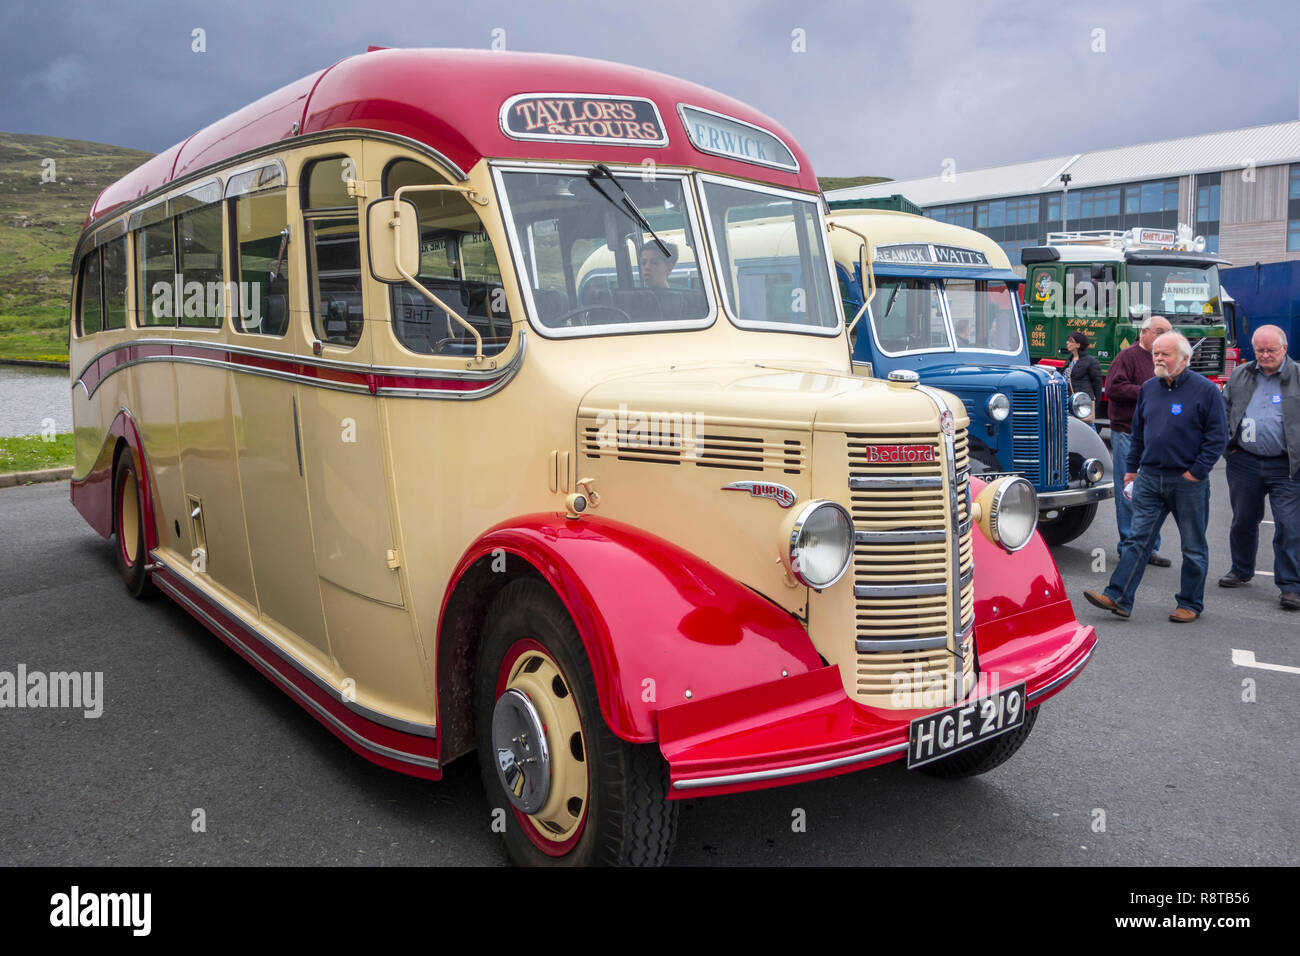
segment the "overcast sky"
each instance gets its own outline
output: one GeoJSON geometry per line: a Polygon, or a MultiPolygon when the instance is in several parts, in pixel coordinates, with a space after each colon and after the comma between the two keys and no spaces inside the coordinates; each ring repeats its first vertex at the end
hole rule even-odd
{"type": "Polygon", "coordinates": [[[1238,3],[1111,0],[916,0],[912,2],[850,2],[846,0],[635,0],[621,4],[583,0],[447,3],[442,0],[155,0],[5,1],[0,18],[0,131],[54,135],[159,151],[259,96],[371,45],[487,48],[499,29],[508,49],[582,55],[628,63],[683,77],[746,101],[784,124],[806,148],[819,175],[882,175],[899,178],[935,175],[950,158],[960,170],[1300,118],[1300,5],[1293,0],[1247,0],[1238,3]],[[192,30],[206,32],[206,53],[192,52],[192,30]]]}

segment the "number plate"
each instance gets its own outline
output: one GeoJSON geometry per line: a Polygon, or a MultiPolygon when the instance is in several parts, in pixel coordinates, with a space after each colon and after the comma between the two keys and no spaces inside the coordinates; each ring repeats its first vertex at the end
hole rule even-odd
{"type": "Polygon", "coordinates": [[[910,726],[907,767],[913,768],[948,756],[1022,725],[1025,718],[1025,686],[1022,682],[991,695],[913,720],[910,726]]]}

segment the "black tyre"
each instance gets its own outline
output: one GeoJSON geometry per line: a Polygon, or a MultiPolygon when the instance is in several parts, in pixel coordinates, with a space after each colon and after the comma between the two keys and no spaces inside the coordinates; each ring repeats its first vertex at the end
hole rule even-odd
{"type": "Polygon", "coordinates": [[[1094,519],[1099,506],[1096,502],[1060,509],[1054,518],[1045,521],[1040,518],[1037,528],[1049,545],[1060,545],[1070,542],[1085,532],[1094,519]]]}
{"type": "Polygon", "coordinates": [[[1029,735],[1037,719],[1040,707],[1033,707],[1026,713],[1024,722],[1020,727],[950,756],[916,768],[921,772],[937,778],[956,779],[982,774],[1002,764],[1019,750],[1029,735]]]}
{"type": "Polygon", "coordinates": [[[152,592],[153,586],[146,569],[148,558],[145,541],[143,494],[133,455],[130,449],[125,449],[118,458],[114,479],[113,497],[116,565],[129,594],[136,598],[148,597],[152,592]]]}
{"type": "Polygon", "coordinates": [[[631,745],[614,735],[601,716],[592,672],[582,642],[562,603],[543,581],[523,578],[504,587],[486,616],[475,690],[478,752],[482,779],[496,818],[505,820],[504,844],[512,860],[519,865],[661,865],[667,862],[676,834],[677,804],[668,802],[667,767],[655,745],[631,745]]]}

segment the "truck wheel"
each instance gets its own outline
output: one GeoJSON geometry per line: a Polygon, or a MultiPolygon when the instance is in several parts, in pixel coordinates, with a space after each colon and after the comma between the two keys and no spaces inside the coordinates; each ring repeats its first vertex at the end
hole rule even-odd
{"type": "Polygon", "coordinates": [[[113,495],[116,563],[121,577],[129,594],[136,598],[147,597],[154,589],[145,568],[147,561],[144,528],[144,512],[142,490],[131,450],[126,448],[119,457],[114,479],[113,495]]]}
{"type": "Polygon", "coordinates": [[[917,768],[921,772],[934,777],[946,779],[956,779],[978,775],[993,769],[1007,760],[1020,749],[1034,726],[1040,707],[1033,707],[1026,713],[1024,722],[1020,727],[952,755],[917,768]]]}
{"type": "Polygon", "coordinates": [[[1060,545],[1070,542],[1084,533],[1091,524],[1098,509],[1097,503],[1093,502],[1083,505],[1078,505],[1058,510],[1055,518],[1044,521],[1041,517],[1037,526],[1044,539],[1050,545],[1060,545]]]}
{"type": "Polygon", "coordinates": [[[504,841],[511,860],[520,865],[663,865],[668,859],[676,835],[677,804],[667,802],[667,768],[656,746],[629,744],[617,737],[602,719],[592,672],[583,645],[563,604],[542,581],[521,578],[503,588],[486,615],[475,693],[478,752],[482,779],[496,818],[504,818],[504,841]]]}

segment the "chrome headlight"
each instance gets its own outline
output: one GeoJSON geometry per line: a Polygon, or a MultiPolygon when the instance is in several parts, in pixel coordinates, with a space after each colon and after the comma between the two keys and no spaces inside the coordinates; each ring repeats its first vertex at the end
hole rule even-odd
{"type": "Polygon", "coordinates": [[[980,530],[992,541],[1010,552],[1018,551],[1030,542],[1037,524],[1038,510],[1036,491],[1026,478],[1007,476],[990,483],[980,493],[976,502],[980,530]]]}
{"type": "Polygon", "coordinates": [[[1086,419],[1092,415],[1094,406],[1093,399],[1086,392],[1075,392],[1071,399],[1071,411],[1077,418],[1086,419]]]}
{"type": "Polygon", "coordinates": [[[854,546],[854,531],[851,517],[845,507],[830,501],[820,500],[810,502],[794,515],[789,527],[787,546],[783,550],[788,570],[797,580],[814,589],[821,590],[833,584],[843,576],[852,561],[854,546]]]}
{"type": "Polygon", "coordinates": [[[1011,408],[1009,400],[1005,394],[998,392],[989,397],[986,408],[989,418],[995,422],[1002,422],[1009,416],[1011,408]]]}
{"type": "Polygon", "coordinates": [[[1101,460],[1094,458],[1089,458],[1083,463],[1082,470],[1083,476],[1088,483],[1093,484],[1100,482],[1104,474],[1104,465],[1101,460]]]}

